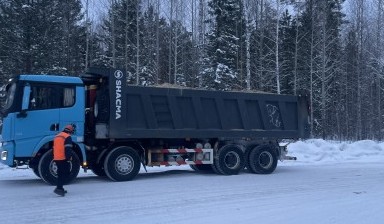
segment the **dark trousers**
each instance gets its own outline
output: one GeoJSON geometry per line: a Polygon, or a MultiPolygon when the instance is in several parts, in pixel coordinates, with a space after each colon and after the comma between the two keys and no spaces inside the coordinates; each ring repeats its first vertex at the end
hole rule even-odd
{"type": "Polygon", "coordinates": [[[65,184],[69,176],[70,172],[70,165],[68,161],[66,160],[55,160],[55,162],[57,166],[57,177],[58,175],[57,182],[57,188],[59,189],[63,189],[63,185],[65,184]]]}

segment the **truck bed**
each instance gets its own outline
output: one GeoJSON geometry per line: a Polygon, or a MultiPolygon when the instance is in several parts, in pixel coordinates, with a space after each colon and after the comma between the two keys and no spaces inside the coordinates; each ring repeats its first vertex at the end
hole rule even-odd
{"type": "Polygon", "coordinates": [[[189,89],[157,87],[123,86],[118,88],[119,92],[115,91],[116,87],[113,80],[110,84],[110,94],[109,138],[126,138],[237,138],[305,138],[309,136],[308,119],[308,108],[305,96],[282,95],[250,92],[229,92],[189,89]],[[120,108],[115,108],[118,103],[120,108]]]}

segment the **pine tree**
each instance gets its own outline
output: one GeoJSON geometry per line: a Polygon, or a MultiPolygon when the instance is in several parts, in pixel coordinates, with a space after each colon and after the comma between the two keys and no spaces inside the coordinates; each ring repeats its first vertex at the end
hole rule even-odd
{"type": "Polygon", "coordinates": [[[30,1],[16,0],[2,1],[0,18],[1,24],[1,33],[4,35],[2,39],[3,48],[2,52],[4,60],[0,64],[1,70],[8,75],[20,73],[51,73],[72,74],[79,73],[83,68],[84,64],[85,28],[81,25],[82,17],[80,0],[68,0],[66,1],[52,0],[30,1]]]}
{"type": "Polygon", "coordinates": [[[158,83],[158,79],[157,76],[159,68],[157,53],[157,40],[156,36],[157,34],[154,30],[158,29],[157,25],[158,12],[155,12],[153,5],[150,5],[148,9],[144,14],[144,27],[145,31],[143,37],[143,60],[142,64],[144,73],[147,75],[146,80],[144,81],[146,85],[152,85],[158,83]]]}
{"type": "Polygon", "coordinates": [[[244,53],[246,48],[241,46],[245,42],[241,40],[244,38],[245,26],[242,10],[242,5],[240,0],[211,0],[208,5],[211,17],[208,21],[212,27],[212,29],[209,33],[207,39],[207,55],[209,64],[204,72],[206,75],[206,86],[209,88],[224,90],[228,90],[234,87],[238,86],[238,78],[241,78],[242,70],[245,60],[244,53]]]}
{"type": "Polygon", "coordinates": [[[339,120],[341,116],[338,103],[340,100],[340,86],[342,78],[341,67],[342,69],[341,55],[341,50],[342,50],[340,38],[341,38],[340,31],[344,16],[341,12],[341,5],[344,0],[328,0],[328,2],[323,2],[322,8],[323,10],[323,15],[321,41],[321,48],[320,52],[321,60],[321,72],[319,76],[321,84],[321,119],[323,128],[322,133],[322,138],[329,137],[326,135],[336,136],[335,128],[334,124],[340,124],[339,120]],[[336,116],[328,116],[328,114],[333,114],[336,116]]]}
{"type": "Polygon", "coordinates": [[[321,1],[307,0],[305,10],[299,20],[301,24],[299,28],[299,33],[306,33],[305,40],[301,44],[299,55],[300,55],[298,71],[301,71],[300,76],[305,77],[299,85],[311,91],[311,119],[313,131],[312,133],[316,135],[320,134],[325,138],[327,134],[334,136],[332,132],[336,129],[331,125],[337,123],[334,117],[327,115],[336,113],[334,103],[339,95],[337,91],[341,87],[337,86],[338,80],[341,76],[341,54],[340,31],[343,19],[343,15],[341,12],[341,5],[344,0],[331,0],[321,1]]]}
{"type": "Polygon", "coordinates": [[[257,11],[258,17],[255,23],[255,27],[254,31],[251,36],[251,53],[250,57],[252,58],[250,66],[254,72],[251,79],[251,84],[252,89],[256,89],[261,91],[270,92],[277,92],[276,77],[276,21],[278,21],[276,14],[276,10],[266,1],[261,0],[257,11]]]}
{"type": "Polygon", "coordinates": [[[294,75],[295,43],[296,31],[295,29],[296,25],[293,20],[291,16],[287,9],[283,14],[280,20],[280,30],[279,30],[281,38],[280,47],[280,61],[281,67],[280,71],[281,81],[281,94],[293,94],[294,86],[294,75]]]}
{"type": "Polygon", "coordinates": [[[134,82],[137,70],[136,65],[136,54],[139,47],[137,44],[137,14],[136,10],[141,8],[136,6],[140,4],[140,0],[112,0],[110,7],[108,11],[108,16],[104,18],[102,26],[103,32],[99,33],[102,40],[106,47],[105,58],[108,62],[108,67],[112,67],[125,68],[127,72],[129,80],[134,82]]]}

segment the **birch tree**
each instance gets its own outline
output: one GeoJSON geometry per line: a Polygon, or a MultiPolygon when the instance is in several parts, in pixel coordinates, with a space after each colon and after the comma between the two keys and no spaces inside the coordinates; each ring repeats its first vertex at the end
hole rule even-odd
{"type": "Polygon", "coordinates": [[[198,87],[201,88],[203,87],[204,66],[204,65],[208,63],[204,63],[204,59],[206,58],[205,50],[206,46],[205,44],[206,28],[206,22],[205,24],[206,16],[206,8],[207,8],[204,0],[199,0],[199,6],[198,4],[199,10],[198,31],[198,56],[199,60],[198,64],[199,68],[198,81],[198,87]]]}
{"type": "Polygon", "coordinates": [[[256,25],[256,20],[255,15],[257,11],[257,1],[251,0],[247,0],[244,5],[245,18],[246,22],[246,29],[245,33],[246,37],[245,39],[246,45],[246,75],[245,81],[247,90],[251,90],[251,75],[252,77],[251,70],[252,70],[251,63],[252,58],[251,57],[251,38],[253,33],[254,33],[256,25]]]}
{"type": "Polygon", "coordinates": [[[362,120],[362,92],[361,94],[362,89],[361,78],[363,70],[363,51],[362,53],[363,45],[363,39],[364,31],[363,33],[364,25],[364,1],[362,0],[356,0],[356,18],[357,18],[356,22],[357,28],[356,26],[356,31],[358,35],[357,40],[359,50],[358,54],[357,63],[357,113],[357,120],[356,135],[355,139],[361,139],[362,137],[362,127],[363,129],[362,120]]]}
{"type": "Polygon", "coordinates": [[[280,45],[279,37],[280,39],[279,32],[279,27],[280,23],[279,23],[281,4],[280,0],[276,0],[276,12],[277,16],[276,20],[276,24],[275,43],[275,68],[276,84],[277,94],[280,94],[281,90],[280,89],[280,75],[279,52],[279,43],[280,45]]]}
{"type": "MultiPolygon", "coordinates": [[[[332,104],[332,98],[337,96],[332,96],[332,92],[335,92],[337,88],[335,87],[336,83],[334,82],[339,77],[340,53],[341,50],[339,42],[339,31],[341,23],[340,4],[339,0],[326,0],[328,1],[323,1],[319,7],[321,10],[320,18],[321,18],[320,24],[321,36],[321,46],[319,51],[321,60],[320,73],[318,78],[321,84],[321,94],[320,98],[321,116],[322,129],[321,131],[323,139],[326,137],[327,129],[332,130],[334,127],[328,127],[327,123],[333,124],[335,123],[332,117],[327,117],[327,112],[333,109],[336,105],[332,104]]],[[[338,114],[338,110],[332,112],[337,115],[338,114]]]]}
{"type": "Polygon", "coordinates": [[[375,75],[376,101],[375,106],[376,104],[376,113],[375,117],[376,123],[375,121],[376,127],[374,133],[375,133],[375,138],[382,140],[383,129],[382,100],[381,93],[382,95],[382,80],[384,77],[384,64],[383,43],[383,31],[382,27],[384,26],[384,19],[383,15],[384,11],[384,0],[376,0],[374,5],[377,11],[376,16],[376,28],[375,41],[374,62],[373,71],[375,75]]]}
{"type": "Polygon", "coordinates": [[[306,35],[305,32],[303,35],[299,30],[300,25],[299,16],[300,16],[305,5],[305,1],[301,0],[296,0],[295,2],[294,0],[295,16],[295,21],[294,25],[295,31],[294,52],[294,69],[293,74],[294,72],[294,78],[293,83],[294,81],[293,87],[293,91],[294,95],[297,95],[297,93],[299,86],[299,79],[298,74],[300,73],[298,72],[299,64],[298,66],[299,60],[299,55],[298,55],[300,43],[306,35]]]}

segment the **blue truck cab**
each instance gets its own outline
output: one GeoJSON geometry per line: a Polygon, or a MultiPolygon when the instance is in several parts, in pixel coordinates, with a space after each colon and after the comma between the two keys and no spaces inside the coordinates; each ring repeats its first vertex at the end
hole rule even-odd
{"type": "Polygon", "coordinates": [[[54,136],[60,132],[68,124],[74,124],[77,130],[72,137],[75,148],[72,163],[71,175],[76,176],[79,171],[78,165],[86,161],[85,150],[84,146],[85,92],[84,84],[80,78],[75,77],[48,75],[18,75],[9,81],[6,87],[6,99],[1,111],[2,119],[1,124],[1,156],[0,160],[3,164],[13,167],[28,166],[33,169],[36,175],[40,177],[47,182],[51,183],[54,180],[50,180],[54,175],[49,175],[49,173],[55,172],[56,168],[52,160],[52,148],[54,136]]]}

